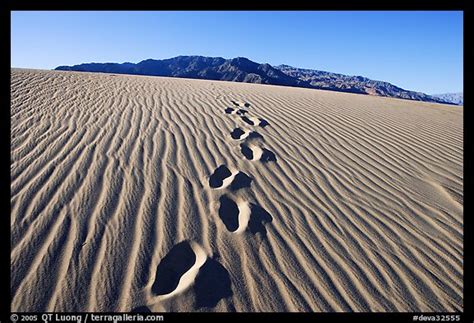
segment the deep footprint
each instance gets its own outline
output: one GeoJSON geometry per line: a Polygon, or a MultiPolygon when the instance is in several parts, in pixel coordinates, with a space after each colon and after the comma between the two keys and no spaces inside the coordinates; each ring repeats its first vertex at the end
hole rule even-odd
{"type": "Polygon", "coordinates": [[[269,123],[265,120],[261,118],[242,116],[241,115],[241,119],[248,124],[254,126],[259,126],[264,128],[265,127],[269,125],[269,123]]]}
{"type": "Polygon", "coordinates": [[[242,144],[240,145],[242,154],[244,155],[246,159],[251,160],[253,160],[254,159],[253,150],[246,145],[244,144],[242,144]]]}
{"type": "Polygon", "coordinates": [[[260,139],[264,138],[258,133],[254,131],[245,131],[240,128],[235,128],[231,133],[231,137],[236,140],[242,140],[247,138],[252,139],[260,139]]]}
{"type": "Polygon", "coordinates": [[[257,146],[249,146],[245,144],[241,144],[240,147],[241,147],[241,151],[245,158],[249,160],[255,161],[268,162],[272,161],[275,162],[277,161],[276,155],[271,151],[265,148],[261,148],[257,146]]]}
{"type": "Polygon", "coordinates": [[[243,130],[239,128],[234,129],[231,133],[231,137],[234,139],[239,140],[244,138],[241,138],[246,132],[243,130]]]}
{"type": "Polygon", "coordinates": [[[243,107],[241,106],[248,108],[251,106],[250,103],[246,102],[245,103],[239,102],[232,100],[231,99],[231,103],[235,105],[237,107],[243,107]]]}
{"type": "Polygon", "coordinates": [[[262,156],[260,159],[260,161],[265,162],[271,162],[269,161],[276,162],[277,160],[276,155],[271,151],[267,149],[263,148],[262,151],[262,156]]]}
{"type": "Polygon", "coordinates": [[[164,295],[169,294],[175,290],[181,278],[193,265],[196,261],[195,253],[187,241],[184,241],[174,246],[161,261],[157,268],[155,281],[152,287],[152,292],[157,295],[164,295]]]}
{"type": "Polygon", "coordinates": [[[257,234],[259,233],[266,237],[266,231],[265,224],[271,222],[273,219],[271,215],[263,208],[255,204],[240,200],[235,201],[225,195],[223,195],[220,200],[219,216],[229,232],[236,233],[244,232],[248,228],[252,234],[257,234]]]}
{"type": "Polygon", "coordinates": [[[235,176],[230,186],[230,189],[234,191],[244,188],[250,187],[253,179],[249,176],[246,174],[242,172],[238,172],[235,176]]]}
{"type": "Polygon", "coordinates": [[[225,179],[231,177],[233,173],[224,165],[220,165],[214,172],[210,177],[209,180],[209,184],[211,188],[219,188],[223,186],[224,182],[225,179]]]}
{"type": "Polygon", "coordinates": [[[265,127],[269,125],[269,122],[261,118],[259,118],[260,124],[259,122],[259,126],[264,128],[265,127]]]}
{"type": "Polygon", "coordinates": [[[230,186],[230,189],[234,191],[243,188],[251,186],[252,178],[245,173],[238,171],[232,172],[224,165],[220,165],[209,178],[209,186],[214,189],[221,189],[230,186]]]}
{"type": "Polygon", "coordinates": [[[205,307],[210,308],[215,307],[220,300],[232,296],[231,281],[228,271],[215,259],[208,258],[204,265],[200,269],[195,281],[196,305],[197,308],[205,307]]]}
{"type": "Polygon", "coordinates": [[[239,210],[237,204],[231,199],[224,195],[220,199],[219,217],[220,217],[229,232],[235,232],[239,227],[239,210]]]}
{"type": "Polygon", "coordinates": [[[254,121],[245,116],[243,116],[241,117],[243,121],[250,125],[255,125],[254,121]]]}
{"type": "Polygon", "coordinates": [[[191,242],[183,241],[174,246],[161,261],[157,268],[155,281],[152,286],[152,292],[156,295],[166,298],[176,295],[184,291],[193,284],[200,269],[206,261],[207,257],[203,249],[196,242],[191,242]]]}
{"type": "Polygon", "coordinates": [[[237,109],[239,110],[229,107],[224,110],[224,112],[227,114],[236,114],[240,116],[246,115],[244,114],[249,112],[247,111],[249,110],[241,109],[237,109]]]}
{"type": "Polygon", "coordinates": [[[248,225],[250,233],[256,234],[260,233],[261,235],[265,237],[267,232],[266,231],[265,224],[272,222],[273,219],[271,215],[263,208],[255,204],[250,204],[251,214],[248,225]]]}

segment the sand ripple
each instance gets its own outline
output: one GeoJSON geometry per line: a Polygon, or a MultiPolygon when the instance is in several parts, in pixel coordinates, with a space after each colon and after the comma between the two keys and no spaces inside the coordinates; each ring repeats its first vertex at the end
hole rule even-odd
{"type": "Polygon", "coordinates": [[[12,69],[11,104],[11,285],[12,311],[128,311],[134,309],[185,311],[462,311],[463,201],[463,108],[395,99],[295,88],[238,83],[152,77],[12,69]]]}

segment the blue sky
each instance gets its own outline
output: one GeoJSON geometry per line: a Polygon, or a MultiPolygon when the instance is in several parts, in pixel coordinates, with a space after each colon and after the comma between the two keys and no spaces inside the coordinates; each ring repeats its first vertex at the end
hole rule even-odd
{"type": "Polygon", "coordinates": [[[379,80],[384,80],[406,89],[428,93],[463,92],[463,13],[459,11],[394,11],[390,12],[370,11],[335,12],[315,11],[262,11],[152,12],[126,11],[105,12],[24,11],[11,13],[11,66],[44,69],[52,69],[60,65],[71,65],[89,62],[137,62],[150,58],[160,59],[183,55],[218,56],[228,58],[243,56],[260,63],[282,64],[352,75],[360,75],[379,80]]]}

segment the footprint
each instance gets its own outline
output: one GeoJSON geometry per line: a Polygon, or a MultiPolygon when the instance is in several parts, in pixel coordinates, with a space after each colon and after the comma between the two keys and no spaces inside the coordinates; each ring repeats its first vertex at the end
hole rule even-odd
{"type": "Polygon", "coordinates": [[[196,305],[197,308],[207,307],[210,308],[215,307],[220,300],[232,296],[231,281],[229,273],[216,259],[208,258],[204,265],[200,269],[195,281],[195,285],[196,305]]]}
{"type": "Polygon", "coordinates": [[[268,162],[272,161],[276,162],[277,160],[276,155],[271,151],[265,148],[262,149],[262,154],[260,160],[260,161],[264,162],[268,162]]]}
{"type": "Polygon", "coordinates": [[[231,177],[232,177],[232,172],[224,165],[220,165],[209,178],[209,184],[211,188],[221,188],[224,186],[224,182],[231,177]]]}
{"type": "Polygon", "coordinates": [[[235,191],[242,188],[249,187],[251,184],[252,178],[243,172],[237,171],[232,172],[231,170],[224,165],[220,165],[209,178],[209,186],[214,189],[220,189],[225,188],[230,186],[230,189],[235,191]]]}
{"type": "Polygon", "coordinates": [[[243,121],[251,125],[256,125],[253,119],[252,121],[249,117],[243,116],[241,117],[243,121]]]}
{"type": "Polygon", "coordinates": [[[265,236],[267,232],[265,226],[266,223],[270,223],[273,219],[271,215],[263,208],[255,204],[251,204],[250,206],[251,212],[251,214],[250,219],[248,224],[249,230],[252,234],[256,234],[259,233],[265,236]]]}
{"type": "Polygon", "coordinates": [[[246,102],[244,103],[237,101],[231,100],[232,104],[233,104],[238,107],[245,107],[247,108],[251,106],[250,103],[246,102]]]}
{"type": "Polygon", "coordinates": [[[244,107],[248,108],[250,107],[250,103],[247,102],[243,102],[231,100],[230,102],[237,107],[244,107]]]}
{"type": "Polygon", "coordinates": [[[261,148],[257,146],[251,145],[242,144],[240,145],[242,154],[249,160],[254,161],[268,162],[272,161],[276,162],[276,155],[271,151],[265,148],[261,148]]]}
{"type": "Polygon", "coordinates": [[[228,231],[237,233],[242,232],[246,229],[250,218],[250,209],[247,203],[242,201],[238,203],[231,199],[224,194],[220,199],[219,217],[220,217],[226,227],[228,231]]]}
{"type": "MultiPolygon", "coordinates": [[[[240,145],[242,154],[249,160],[254,160],[254,150],[247,146],[247,145],[242,144],[240,145]]],[[[261,150],[260,151],[261,153],[261,150]]],[[[258,155],[258,152],[257,153],[258,155]]]]}
{"type": "Polygon", "coordinates": [[[265,127],[269,125],[269,123],[265,120],[261,118],[242,116],[241,115],[241,119],[245,122],[250,125],[257,126],[265,127]]]}
{"type": "Polygon", "coordinates": [[[161,261],[157,268],[155,281],[152,286],[152,291],[155,295],[159,295],[163,298],[169,298],[184,291],[191,286],[194,282],[199,270],[206,261],[207,256],[203,249],[195,242],[191,242],[183,241],[174,246],[161,261]]]}
{"type": "Polygon", "coordinates": [[[248,228],[251,233],[255,234],[260,233],[266,236],[265,224],[271,222],[272,218],[270,214],[260,206],[238,199],[236,202],[224,194],[220,199],[219,217],[221,218],[228,231],[235,233],[242,233],[248,228]]]}
{"type": "Polygon", "coordinates": [[[259,126],[264,128],[265,127],[269,125],[269,122],[261,118],[259,118],[260,121],[259,126]]]}
{"type": "Polygon", "coordinates": [[[250,187],[251,183],[253,179],[249,176],[246,174],[242,172],[238,172],[235,176],[230,186],[230,189],[234,191],[244,188],[250,187]]]}
{"type": "Polygon", "coordinates": [[[231,137],[236,140],[242,140],[247,138],[252,139],[259,139],[264,138],[260,134],[254,131],[248,131],[250,130],[245,131],[240,128],[235,128],[231,133],[231,137]]]}
{"type": "Polygon", "coordinates": [[[249,110],[241,109],[236,109],[229,107],[224,110],[224,112],[227,114],[236,114],[240,116],[246,115],[244,114],[249,112],[247,111],[249,110]]]}
{"type": "Polygon", "coordinates": [[[244,139],[248,136],[248,132],[246,132],[240,128],[236,128],[231,132],[231,136],[233,139],[240,140],[244,139]],[[247,136],[244,136],[245,135],[247,136]]]}

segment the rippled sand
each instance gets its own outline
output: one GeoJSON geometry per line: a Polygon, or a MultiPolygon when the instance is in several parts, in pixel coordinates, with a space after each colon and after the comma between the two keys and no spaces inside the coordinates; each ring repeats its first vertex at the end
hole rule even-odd
{"type": "Polygon", "coordinates": [[[463,167],[463,107],[297,88],[200,80],[87,73],[11,69],[11,287],[13,311],[128,311],[134,309],[164,311],[462,311],[463,167]]]}

